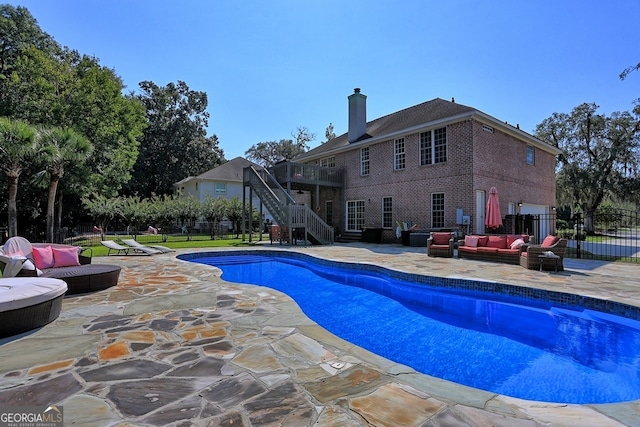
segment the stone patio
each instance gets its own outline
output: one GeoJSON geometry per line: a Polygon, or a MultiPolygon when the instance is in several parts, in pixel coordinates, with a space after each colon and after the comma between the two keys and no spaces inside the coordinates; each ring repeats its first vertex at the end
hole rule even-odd
{"type": "MultiPolygon", "coordinates": [[[[66,297],[60,318],[42,329],[0,341],[0,405],[9,406],[56,404],[64,407],[65,425],[92,426],[394,426],[599,426],[640,426],[640,401],[602,405],[565,405],[521,400],[485,392],[424,375],[355,346],[332,335],[306,317],[288,296],[267,288],[227,283],[220,279],[220,271],[214,267],[180,261],[175,253],[149,256],[115,256],[96,258],[92,262],[122,265],[119,286],[95,293],[66,297]]],[[[375,264],[398,270],[437,276],[474,278],[581,294],[640,306],[640,268],[630,265],[565,259],[565,273],[532,272],[517,266],[443,258],[428,258],[423,249],[397,245],[351,244],[316,247],[289,247],[260,244],[254,250],[298,251],[322,258],[375,264]]]]}

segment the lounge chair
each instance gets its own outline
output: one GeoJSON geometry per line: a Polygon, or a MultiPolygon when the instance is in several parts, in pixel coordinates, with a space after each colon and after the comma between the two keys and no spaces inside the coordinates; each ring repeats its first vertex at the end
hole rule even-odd
{"type": "MultiPolygon", "coordinates": [[[[86,293],[104,289],[117,285],[121,268],[120,266],[105,264],[91,264],[92,256],[91,248],[84,249],[80,247],[54,243],[32,243],[21,237],[16,236],[8,239],[2,249],[4,256],[0,258],[0,268],[4,272],[17,277],[62,279],[66,284],[66,295],[86,293]],[[8,272],[4,261],[17,262],[22,265],[20,270],[8,272]]],[[[18,268],[13,265],[9,267],[18,268]]]]}
{"type": "Polygon", "coordinates": [[[141,252],[150,255],[159,254],[163,252],[158,249],[155,249],[151,247],[143,245],[131,239],[123,239],[122,242],[135,252],[141,252]]]}
{"type": "Polygon", "coordinates": [[[427,240],[427,255],[431,257],[453,257],[454,249],[454,236],[452,232],[431,232],[430,236],[427,240]]]}
{"type": "Polygon", "coordinates": [[[546,252],[552,252],[558,259],[554,264],[554,268],[560,271],[564,271],[563,260],[566,250],[568,241],[566,239],[548,235],[540,245],[526,245],[524,250],[520,253],[520,265],[528,269],[540,269],[542,260],[540,256],[544,256],[546,252]]]}
{"type": "Polygon", "coordinates": [[[150,248],[155,249],[163,253],[172,252],[176,251],[172,249],[164,246],[158,245],[143,245],[135,240],[131,239],[122,239],[122,242],[134,249],[137,248],[150,248]]]}
{"type": "Polygon", "coordinates": [[[108,240],[110,241],[101,241],[101,244],[109,249],[108,254],[109,256],[112,250],[116,251],[116,255],[118,255],[122,252],[124,252],[124,255],[128,255],[128,251],[132,248],[125,246],[123,246],[113,241],[108,240]]]}

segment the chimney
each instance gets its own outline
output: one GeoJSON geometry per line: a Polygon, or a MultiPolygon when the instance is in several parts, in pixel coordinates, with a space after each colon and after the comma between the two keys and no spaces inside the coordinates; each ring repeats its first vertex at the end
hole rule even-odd
{"type": "Polygon", "coordinates": [[[366,95],[360,94],[360,88],[355,88],[352,95],[348,96],[349,114],[348,141],[350,143],[354,142],[364,135],[366,132],[366,95]]]}

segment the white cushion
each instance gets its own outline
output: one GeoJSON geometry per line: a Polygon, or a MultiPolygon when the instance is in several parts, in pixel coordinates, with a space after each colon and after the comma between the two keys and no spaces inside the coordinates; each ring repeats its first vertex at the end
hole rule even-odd
{"type": "Polygon", "coordinates": [[[515,249],[519,248],[526,243],[524,241],[522,238],[519,238],[512,242],[510,247],[511,249],[515,249]]]}
{"type": "Polygon", "coordinates": [[[6,255],[2,254],[0,257],[0,261],[5,264],[4,270],[2,272],[2,277],[7,278],[15,277],[20,271],[23,267],[23,265],[27,260],[26,256],[20,255],[6,255]]]}
{"type": "Polygon", "coordinates": [[[40,278],[27,277],[23,278],[6,278],[0,279],[0,311],[7,311],[27,307],[48,301],[56,298],[63,294],[68,290],[67,285],[63,280],[51,278],[40,278]]]}

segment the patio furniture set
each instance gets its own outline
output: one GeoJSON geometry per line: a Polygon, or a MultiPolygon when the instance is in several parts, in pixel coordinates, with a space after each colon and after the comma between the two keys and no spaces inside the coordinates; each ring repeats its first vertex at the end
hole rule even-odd
{"type": "MultiPolygon", "coordinates": [[[[462,258],[486,261],[499,262],[522,266],[529,269],[564,271],[563,260],[567,245],[566,239],[551,235],[547,236],[541,244],[533,244],[533,237],[525,234],[520,235],[469,235],[458,242],[457,254],[458,258],[462,258]]],[[[427,241],[427,255],[434,257],[454,257],[454,234],[449,232],[433,232],[427,241]]]]}
{"type": "Polygon", "coordinates": [[[21,237],[12,237],[0,249],[0,267],[2,274],[0,281],[0,338],[11,336],[43,326],[56,319],[60,313],[63,299],[65,295],[86,293],[104,289],[117,285],[121,269],[118,265],[91,264],[91,251],[80,247],[49,243],[32,243],[21,237]]]}

